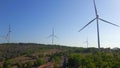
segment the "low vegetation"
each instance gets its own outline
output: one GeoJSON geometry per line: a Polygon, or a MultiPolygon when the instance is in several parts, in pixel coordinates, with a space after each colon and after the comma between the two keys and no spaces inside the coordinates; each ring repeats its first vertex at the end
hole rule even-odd
{"type": "Polygon", "coordinates": [[[0,44],[0,68],[44,68],[42,67],[51,68],[119,68],[120,66],[120,49],[118,48],[113,49],[107,48],[101,48],[101,50],[100,50],[96,48],[87,48],[69,47],[57,45],[47,45],[43,44],[25,43],[11,43],[9,44],[0,44]]]}

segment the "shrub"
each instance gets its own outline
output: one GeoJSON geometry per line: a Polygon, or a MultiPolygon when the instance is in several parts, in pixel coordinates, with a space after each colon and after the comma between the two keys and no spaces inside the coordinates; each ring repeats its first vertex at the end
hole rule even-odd
{"type": "Polygon", "coordinates": [[[23,68],[25,66],[21,63],[19,63],[17,64],[18,68],[23,68]]]}
{"type": "Polygon", "coordinates": [[[45,61],[40,58],[37,58],[35,62],[34,63],[35,66],[39,66],[45,63],[45,61]]]}
{"type": "Polygon", "coordinates": [[[5,60],[3,64],[3,68],[11,68],[11,61],[9,60],[5,60]]]}

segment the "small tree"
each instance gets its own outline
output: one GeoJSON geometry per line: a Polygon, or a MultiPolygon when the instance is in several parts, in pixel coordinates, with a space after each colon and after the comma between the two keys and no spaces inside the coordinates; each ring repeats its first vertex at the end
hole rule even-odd
{"type": "Polygon", "coordinates": [[[56,63],[54,63],[54,68],[59,68],[58,64],[56,63]]]}
{"type": "Polygon", "coordinates": [[[71,54],[68,59],[68,63],[67,64],[69,68],[78,67],[81,65],[82,65],[81,60],[82,56],[77,54],[71,54]]]}
{"type": "Polygon", "coordinates": [[[11,68],[11,61],[9,60],[5,60],[3,64],[3,68],[11,68]]]}
{"type": "Polygon", "coordinates": [[[25,66],[21,63],[19,63],[17,64],[18,68],[23,68],[25,66]]]}
{"type": "Polygon", "coordinates": [[[34,63],[35,66],[39,66],[45,63],[45,61],[40,58],[37,58],[35,62],[34,63]]]}
{"type": "Polygon", "coordinates": [[[27,68],[32,68],[32,62],[30,60],[27,64],[27,68]]]}

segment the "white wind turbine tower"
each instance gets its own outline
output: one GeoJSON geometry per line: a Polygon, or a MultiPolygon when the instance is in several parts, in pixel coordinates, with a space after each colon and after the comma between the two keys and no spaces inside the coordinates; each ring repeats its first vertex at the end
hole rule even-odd
{"type": "Polygon", "coordinates": [[[51,36],[51,42],[53,46],[54,43],[54,39],[57,38],[57,37],[54,32],[54,28],[52,28],[52,34],[47,37],[50,38],[51,36]]]}
{"type": "Polygon", "coordinates": [[[120,26],[110,22],[103,19],[99,17],[96,6],[95,0],[93,0],[95,13],[96,17],[92,20],[89,22],[87,23],[89,24],[87,24],[82,28],[78,31],[80,32],[81,31],[89,25],[94,21],[96,20],[97,28],[97,33],[98,43],[98,47],[100,50],[100,41],[99,28],[99,20],[104,22],[115,26],[120,27],[120,26]]]}
{"type": "Polygon", "coordinates": [[[86,41],[82,42],[85,44],[86,44],[87,49],[89,44],[88,38],[87,37],[86,41]]]}
{"type": "Polygon", "coordinates": [[[7,43],[10,43],[10,38],[11,34],[12,30],[11,32],[11,27],[9,23],[9,25],[8,32],[6,36],[7,43]]]}
{"type": "Polygon", "coordinates": [[[0,38],[4,39],[7,43],[10,43],[10,39],[11,31],[10,23],[9,26],[7,34],[3,36],[0,36],[0,38]]]}
{"type": "Polygon", "coordinates": [[[89,44],[88,38],[87,38],[85,42],[86,42],[87,45],[87,49],[89,44]]]}

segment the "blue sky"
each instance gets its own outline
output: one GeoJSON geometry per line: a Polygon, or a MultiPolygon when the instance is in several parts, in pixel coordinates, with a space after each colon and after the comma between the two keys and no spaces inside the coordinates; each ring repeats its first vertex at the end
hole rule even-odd
{"type": "MultiPolygon", "coordinates": [[[[0,34],[1,36],[6,34],[8,30],[8,25],[11,24],[12,33],[11,34],[11,42],[25,42],[40,43],[49,44],[51,43],[51,39],[49,39],[45,38],[51,34],[52,27],[53,29],[53,26],[55,30],[55,34],[60,38],[56,39],[55,38],[55,43],[58,44],[70,46],[86,47],[86,45],[84,42],[88,36],[89,42],[89,47],[97,47],[96,25],[96,22],[94,22],[82,31],[80,32],[77,31],[81,28],[91,20],[96,17],[95,16],[94,11],[93,4],[92,0],[0,0],[0,34]]],[[[99,16],[104,19],[116,24],[120,25],[120,3],[119,5],[120,1],[118,0],[96,0],[99,16]]],[[[110,25],[100,21],[100,33],[101,43],[101,47],[120,47],[120,28],[110,25]]],[[[0,42],[4,42],[6,40],[0,39],[0,42]]]]}

